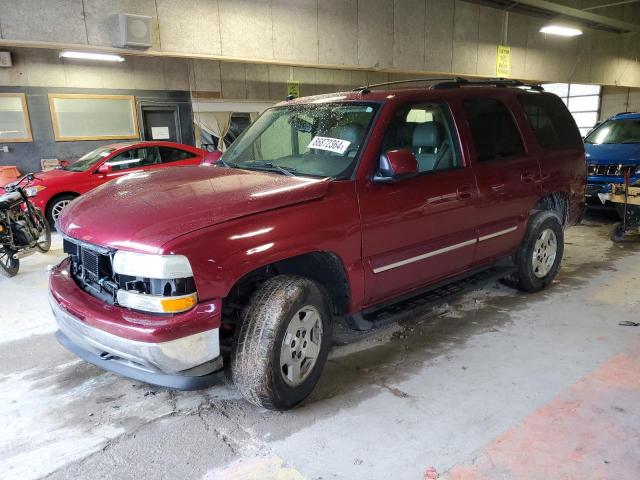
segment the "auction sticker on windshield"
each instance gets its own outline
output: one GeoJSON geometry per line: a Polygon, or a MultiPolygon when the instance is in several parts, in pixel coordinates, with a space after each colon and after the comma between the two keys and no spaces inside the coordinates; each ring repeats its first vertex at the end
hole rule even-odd
{"type": "Polygon", "coordinates": [[[346,151],[349,146],[351,142],[341,139],[339,139],[328,137],[315,136],[309,144],[307,148],[312,149],[317,149],[324,150],[336,153],[342,154],[346,151]]]}

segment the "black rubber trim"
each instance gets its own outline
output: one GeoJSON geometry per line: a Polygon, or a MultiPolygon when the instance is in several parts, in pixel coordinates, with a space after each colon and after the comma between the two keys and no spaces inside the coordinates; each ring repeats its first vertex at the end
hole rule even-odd
{"type": "Polygon", "coordinates": [[[152,373],[119,363],[115,361],[103,359],[99,356],[80,347],[74,343],[59,329],[55,335],[59,343],[64,347],[82,359],[104,370],[126,377],[146,383],[167,388],[187,391],[205,389],[224,382],[224,371],[220,370],[203,376],[187,376],[172,374],[152,373]]]}

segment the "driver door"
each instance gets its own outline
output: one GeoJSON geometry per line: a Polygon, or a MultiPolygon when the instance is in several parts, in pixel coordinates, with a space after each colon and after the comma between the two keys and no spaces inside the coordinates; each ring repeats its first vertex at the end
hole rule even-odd
{"type": "Polygon", "coordinates": [[[400,148],[412,150],[416,154],[419,168],[418,176],[387,184],[368,181],[360,185],[358,193],[361,207],[363,250],[365,269],[365,297],[369,305],[382,302],[447,278],[470,268],[476,244],[477,203],[478,195],[474,174],[462,157],[448,106],[443,103],[422,103],[398,106],[383,140],[381,152],[400,148]]]}
{"type": "Polygon", "coordinates": [[[161,158],[157,147],[153,146],[129,149],[107,160],[105,164],[111,165],[112,171],[107,174],[103,174],[96,172],[94,176],[96,186],[100,185],[109,181],[135,172],[147,170],[162,166],[161,158]]]}

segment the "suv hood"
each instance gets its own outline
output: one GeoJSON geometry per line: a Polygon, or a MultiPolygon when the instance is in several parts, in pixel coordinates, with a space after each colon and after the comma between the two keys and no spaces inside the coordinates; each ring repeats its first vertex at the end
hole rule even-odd
{"type": "Polygon", "coordinates": [[[587,164],[630,164],[640,163],[640,144],[589,144],[585,144],[587,164]]]}
{"type": "Polygon", "coordinates": [[[165,169],[152,172],[138,172],[110,182],[82,196],[67,207],[58,220],[59,229],[69,237],[97,245],[146,253],[158,253],[163,244],[183,234],[237,218],[319,198],[326,194],[330,180],[283,176],[278,174],[208,166],[189,166],[165,169]]]}

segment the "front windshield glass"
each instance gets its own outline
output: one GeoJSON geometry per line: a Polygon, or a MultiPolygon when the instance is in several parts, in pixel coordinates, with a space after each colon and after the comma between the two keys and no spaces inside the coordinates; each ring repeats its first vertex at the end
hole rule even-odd
{"type": "Polygon", "coordinates": [[[298,175],[316,177],[346,178],[353,172],[359,153],[378,107],[376,103],[313,103],[309,104],[279,107],[268,110],[235,141],[222,157],[220,163],[226,166],[245,169],[270,171],[286,175],[298,175]]]}
{"type": "Polygon", "coordinates": [[[619,144],[640,143],[640,119],[625,119],[623,120],[608,120],[597,128],[586,137],[585,143],[594,144],[619,144]]]}
{"type": "Polygon", "coordinates": [[[116,149],[105,147],[100,147],[83,156],[78,160],[72,164],[65,167],[64,166],[64,170],[75,172],[82,172],[86,171],[95,165],[100,161],[112,153],[116,149]]]}

